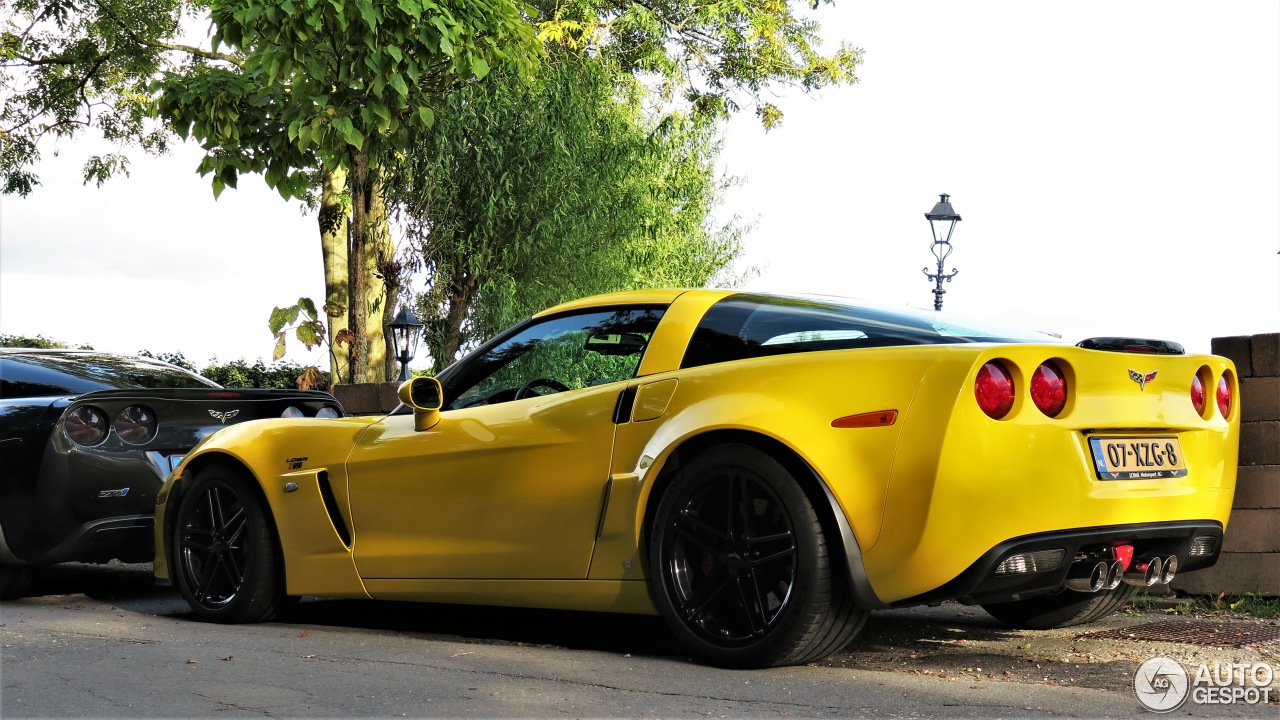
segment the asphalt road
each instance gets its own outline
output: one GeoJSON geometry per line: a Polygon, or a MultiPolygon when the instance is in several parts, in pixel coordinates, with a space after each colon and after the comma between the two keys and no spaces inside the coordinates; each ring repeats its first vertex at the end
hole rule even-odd
{"type": "MultiPolygon", "coordinates": [[[[0,717],[767,717],[1153,717],[1137,703],[1125,676],[1102,688],[930,671],[928,658],[860,667],[858,643],[823,665],[759,671],[728,671],[696,664],[681,653],[659,619],[622,616],[356,601],[307,601],[288,622],[248,626],[218,626],[195,621],[175,591],[152,586],[147,566],[97,567],[79,565],[43,577],[31,597],[0,605],[0,717]]],[[[904,632],[925,636],[965,620],[902,619],[897,610],[885,622],[893,631],[881,632],[873,615],[866,654],[904,632]]],[[[1210,717],[1272,715],[1275,706],[1185,707],[1174,714],[1210,717]]]]}

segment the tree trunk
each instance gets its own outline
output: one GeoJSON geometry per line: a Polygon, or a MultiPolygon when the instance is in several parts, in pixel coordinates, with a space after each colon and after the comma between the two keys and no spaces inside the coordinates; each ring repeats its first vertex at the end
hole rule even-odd
{"type": "Polygon", "coordinates": [[[395,257],[395,248],[390,235],[388,213],[380,168],[371,168],[368,216],[367,254],[365,268],[368,293],[367,300],[371,322],[367,328],[370,349],[369,370],[371,376],[382,376],[370,381],[379,382],[397,378],[396,353],[390,333],[386,331],[386,325],[394,319],[400,283],[400,270],[395,257]]]}
{"type": "Polygon", "coordinates": [[[368,196],[368,142],[367,138],[361,149],[353,149],[350,154],[351,172],[351,203],[350,250],[348,258],[348,271],[350,282],[349,328],[354,335],[352,350],[352,383],[364,383],[369,381],[367,321],[367,275],[365,271],[367,249],[366,245],[368,196]]]}
{"type": "Polygon", "coordinates": [[[349,382],[351,377],[349,345],[334,342],[337,334],[348,327],[348,241],[348,219],[342,196],[346,189],[347,170],[341,167],[323,172],[321,201],[318,220],[321,239],[325,282],[325,309],[332,383],[349,382]]]}
{"type": "Polygon", "coordinates": [[[448,308],[445,320],[445,327],[443,347],[443,362],[445,367],[456,359],[463,340],[462,326],[466,318],[471,298],[478,285],[478,280],[465,271],[462,267],[455,265],[450,280],[448,291],[448,308]]]}

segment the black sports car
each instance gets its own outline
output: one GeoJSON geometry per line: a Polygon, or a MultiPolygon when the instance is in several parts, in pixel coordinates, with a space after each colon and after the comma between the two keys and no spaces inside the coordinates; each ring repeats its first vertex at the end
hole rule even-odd
{"type": "Polygon", "coordinates": [[[0,348],[0,600],[19,596],[28,585],[34,567],[62,562],[149,561],[153,556],[153,523],[156,495],[166,475],[198,441],[227,425],[265,417],[339,417],[343,409],[331,395],[316,391],[247,389],[226,389],[198,375],[157,360],[87,351],[0,348]]]}

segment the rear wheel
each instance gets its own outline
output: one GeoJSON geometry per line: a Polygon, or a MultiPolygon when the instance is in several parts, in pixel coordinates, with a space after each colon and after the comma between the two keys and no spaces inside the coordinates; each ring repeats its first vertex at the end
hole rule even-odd
{"type": "Polygon", "coordinates": [[[657,606],[678,638],[695,653],[716,664],[734,667],[765,667],[814,662],[844,647],[866,620],[867,611],[855,608],[844,581],[832,575],[828,546],[813,505],[788,471],[776,459],[749,445],[723,445],[708,450],[683,467],[663,495],[656,510],[650,536],[650,574],[657,606]]]}
{"type": "Polygon", "coordinates": [[[177,585],[195,614],[202,619],[225,623],[269,621],[291,602],[284,594],[283,576],[272,520],[257,490],[242,474],[224,466],[214,465],[198,472],[178,504],[172,544],[177,585]]]}
{"type": "Polygon", "coordinates": [[[0,564],[0,600],[9,600],[22,597],[30,585],[35,571],[31,566],[6,564],[0,564]]]}
{"type": "Polygon", "coordinates": [[[1056,594],[1039,596],[1017,601],[982,605],[983,609],[1000,621],[1012,627],[1028,629],[1050,629],[1090,623],[1110,615],[1124,605],[1137,589],[1134,585],[1122,584],[1113,589],[1092,593],[1064,590],[1056,594]]]}

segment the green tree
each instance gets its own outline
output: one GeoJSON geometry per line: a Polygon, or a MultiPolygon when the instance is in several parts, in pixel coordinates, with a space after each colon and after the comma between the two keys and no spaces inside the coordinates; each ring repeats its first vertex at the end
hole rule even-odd
{"type": "MultiPolygon", "coordinates": [[[[660,79],[659,95],[666,103],[683,99],[691,104],[695,112],[721,117],[750,105],[767,129],[776,126],[783,117],[782,109],[764,97],[765,90],[778,85],[798,87],[807,92],[856,81],[855,69],[862,51],[842,41],[831,53],[822,51],[817,20],[794,12],[797,4],[781,0],[710,0],[694,3],[683,0],[532,0],[540,10],[539,27],[543,38],[612,58],[624,72],[660,79]]],[[[834,0],[807,0],[810,11],[834,0]]]]}
{"type": "Polygon", "coordinates": [[[30,348],[41,349],[70,349],[93,350],[92,346],[85,344],[72,346],[58,340],[44,337],[41,333],[34,337],[14,334],[0,334],[0,347],[30,348]]]}
{"type": "MultiPolygon", "coordinates": [[[[380,318],[391,310],[384,296],[370,308],[368,281],[372,274],[391,280],[390,259],[377,254],[388,243],[380,167],[396,149],[407,146],[412,136],[429,130],[436,118],[432,105],[439,94],[460,81],[487,76],[492,62],[503,62],[519,72],[531,66],[534,36],[517,3],[507,0],[217,0],[211,3],[215,48],[225,44],[243,60],[231,65],[208,63],[164,80],[159,109],[181,136],[198,138],[207,152],[200,171],[212,174],[215,193],[235,184],[240,173],[257,172],[285,197],[303,197],[311,190],[314,172],[346,172],[350,206],[347,266],[348,328],[352,334],[351,377],[355,383],[383,377],[385,366],[370,373],[370,351],[385,348],[380,318]]],[[[325,311],[332,316],[342,313],[330,300],[325,311]]]]}
{"type": "Polygon", "coordinates": [[[738,227],[712,228],[707,219],[723,185],[713,166],[718,148],[712,121],[676,113],[657,122],[643,111],[644,92],[637,81],[606,58],[553,48],[533,79],[509,73],[457,90],[445,100],[436,126],[405,153],[389,193],[399,206],[427,282],[427,291],[417,296],[419,315],[428,326],[424,337],[437,370],[452,361],[461,349],[544,307],[572,297],[628,288],[663,286],[700,286],[724,271],[740,250],[738,227]]]}
{"type": "MultiPolygon", "coordinates": [[[[133,144],[153,154],[165,151],[171,135],[155,117],[149,85],[166,72],[177,72],[192,58],[232,60],[221,53],[177,42],[181,21],[192,5],[182,0],[14,0],[0,20],[0,87],[5,101],[0,106],[0,192],[27,196],[40,182],[33,169],[39,158],[42,143],[75,136],[88,129],[119,145],[133,144]]],[[[83,167],[85,183],[93,181],[100,185],[113,174],[128,172],[128,158],[121,151],[88,157],[83,167]]]]}

